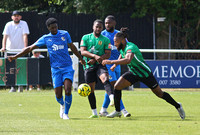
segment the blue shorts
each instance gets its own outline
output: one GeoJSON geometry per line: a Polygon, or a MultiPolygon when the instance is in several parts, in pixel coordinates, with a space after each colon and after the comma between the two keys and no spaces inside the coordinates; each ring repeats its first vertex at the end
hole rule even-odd
{"type": "Polygon", "coordinates": [[[51,68],[52,76],[53,86],[54,88],[58,87],[63,86],[65,79],[69,79],[73,82],[74,71],[72,67],[73,66],[66,66],[68,67],[58,68],[51,68]]]}
{"type": "Polygon", "coordinates": [[[106,65],[106,66],[108,70],[109,76],[109,80],[110,82],[115,81],[117,81],[119,78],[121,74],[121,69],[120,65],[117,65],[114,71],[112,71],[109,69],[113,66],[111,65],[106,65]]]}

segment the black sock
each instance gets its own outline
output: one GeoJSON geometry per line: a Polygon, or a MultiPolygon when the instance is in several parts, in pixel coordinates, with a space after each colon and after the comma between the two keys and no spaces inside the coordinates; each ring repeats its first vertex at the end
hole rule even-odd
{"type": "Polygon", "coordinates": [[[90,95],[88,97],[89,102],[91,107],[91,109],[96,109],[96,98],[94,93],[90,93],[90,95]]]}
{"type": "Polygon", "coordinates": [[[121,94],[121,90],[116,90],[115,88],[114,93],[114,102],[116,111],[120,112],[120,106],[121,94]]]}
{"type": "Polygon", "coordinates": [[[109,80],[108,80],[103,83],[104,85],[104,87],[108,95],[114,94],[113,93],[113,89],[111,85],[109,80]]]}
{"type": "Polygon", "coordinates": [[[162,99],[166,100],[166,102],[167,102],[174,106],[176,109],[180,107],[180,106],[170,95],[166,92],[164,92],[163,95],[162,99]]]}

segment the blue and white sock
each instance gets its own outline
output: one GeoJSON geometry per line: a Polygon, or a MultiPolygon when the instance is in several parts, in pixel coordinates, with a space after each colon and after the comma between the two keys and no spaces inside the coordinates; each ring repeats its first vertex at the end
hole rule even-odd
{"type": "Polygon", "coordinates": [[[68,114],[69,110],[71,106],[72,100],[72,94],[69,96],[65,95],[65,112],[63,113],[68,114]]]}
{"type": "Polygon", "coordinates": [[[125,109],[124,105],[122,101],[122,98],[120,101],[120,110],[121,110],[125,109]]]}
{"type": "Polygon", "coordinates": [[[62,105],[64,105],[64,104],[63,95],[60,99],[55,96],[58,103],[62,105]]]}
{"type": "Polygon", "coordinates": [[[108,107],[110,103],[110,99],[108,94],[106,92],[105,94],[104,101],[102,107],[104,108],[108,108],[108,107]]]}
{"type": "MultiPolygon", "coordinates": [[[[105,112],[107,109],[110,103],[110,99],[108,94],[106,92],[105,94],[104,100],[101,110],[101,112],[105,112]]],[[[121,110],[125,109],[124,105],[121,99],[120,102],[120,110],[121,110]]]]}

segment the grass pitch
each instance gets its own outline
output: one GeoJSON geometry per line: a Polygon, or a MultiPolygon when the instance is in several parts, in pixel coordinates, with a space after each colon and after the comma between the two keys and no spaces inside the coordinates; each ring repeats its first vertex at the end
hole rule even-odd
{"type": "MultiPolygon", "coordinates": [[[[73,92],[73,99],[71,108],[69,114],[70,120],[63,120],[59,118],[59,104],[56,102],[54,92],[53,90],[37,91],[25,91],[22,93],[8,93],[8,90],[0,90],[0,135],[109,135],[113,134],[118,135],[200,135],[200,91],[168,91],[172,97],[182,104],[186,114],[186,120],[181,120],[176,109],[164,101],[158,98],[149,90],[141,90],[135,89],[135,91],[123,91],[123,101],[126,109],[133,115],[129,118],[120,117],[122,118],[109,118],[87,119],[91,114],[90,105],[89,107],[88,99],[84,97],[80,97],[77,92],[73,92]]],[[[104,91],[96,91],[97,107],[99,113],[104,97],[104,91]]],[[[108,111],[112,112],[115,108],[109,107],[108,111]]]]}

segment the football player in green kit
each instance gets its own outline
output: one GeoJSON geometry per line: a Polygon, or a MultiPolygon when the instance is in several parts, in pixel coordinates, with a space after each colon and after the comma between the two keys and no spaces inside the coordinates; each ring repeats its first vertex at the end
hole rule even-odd
{"type": "Polygon", "coordinates": [[[86,66],[84,68],[84,75],[86,83],[91,86],[91,93],[88,97],[89,102],[92,110],[92,115],[88,118],[98,118],[98,116],[96,106],[96,98],[94,93],[95,85],[97,81],[98,77],[100,79],[103,84],[106,91],[109,96],[111,103],[114,104],[113,91],[113,89],[111,85],[109,80],[109,76],[108,71],[105,65],[104,66],[101,64],[104,59],[108,59],[110,57],[111,51],[111,47],[110,40],[106,37],[104,37],[101,33],[103,29],[103,22],[100,20],[98,19],[94,21],[93,26],[93,33],[87,34],[82,37],[80,46],[81,50],[81,54],[86,62],[86,66]]]}
{"type": "Polygon", "coordinates": [[[145,62],[141,53],[139,49],[134,43],[128,42],[126,41],[127,35],[126,30],[125,32],[122,28],[122,31],[116,34],[114,38],[114,44],[120,52],[121,56],[121,59],[115,60],[103,60],[102,64],[105,65],[107,64],[126,65],[128,66],[130,70],[125,73],[119,78],[115,84],[114,89],[114,93],[115,111],[114,111],[106,116],[110,118],[117,117],[121,117],[120,106],[121,94],[122,96],[121,90],[124,88],[134,84],[134,83],[138,81],[142,82],[149,87],[156,96],[163,99],[170,104],[174,106],[177,110],[181,118],[181,119],[185,119],[185,113],[182,107],[181,103],[177,103],[167,92],[162,91],[158,83],[153,75],[151,70],[147,64],[145,62]]]}

